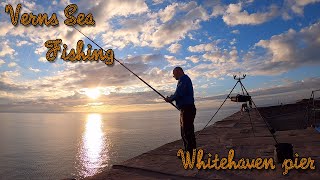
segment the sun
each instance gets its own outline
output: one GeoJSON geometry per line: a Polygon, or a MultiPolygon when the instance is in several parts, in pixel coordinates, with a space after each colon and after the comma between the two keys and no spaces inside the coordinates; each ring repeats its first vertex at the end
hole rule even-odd
{"type": "Polygon", "coordinates": [[[91,89],[87,89],[85,93],[89,98],[94,99],[98,99],[96,98],[100,97],[101,93],[99,89],[97,88],[93,88],[91,89]]]}

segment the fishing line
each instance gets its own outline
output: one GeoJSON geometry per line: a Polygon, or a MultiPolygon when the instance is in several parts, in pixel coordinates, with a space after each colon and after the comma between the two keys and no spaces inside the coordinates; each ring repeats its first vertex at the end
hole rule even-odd
{"type": "Polygon", "coordinates": [[[209,124],[216,115],[218,112],[222,107],[226,101],[230,96],[230,95],[238,83],[239,82],[237,82],[232,89],[228,95],[218,109],[208,122],[204,127],[204,128],[197,132],[199,133],[195,136],[198,137],[201,133],[209,124]]]}
{"type": "MultiPolygon", "coordinates": [[[[116,61],[122,66],[134,75],[141,81],[145,84],[160,96],[163,98],[165,98],[162,94],[155,89],[141,78],[135,73],[131,70],[118,60],[115,58],[113,59],[116,61]]],[[[71,27],[73,27],[75,29],[84,36],[98,47],[104,51],[107,51],[103,49],[103,48],[90,38],[79,30],[79,29],[72,25],[71,27]]],[[[171,102],[169,103],[176,108],[178,110],[179,110],[178,107],[171,102]]],[[[59,16],[63,19],[60,15],[59,16]]]]}

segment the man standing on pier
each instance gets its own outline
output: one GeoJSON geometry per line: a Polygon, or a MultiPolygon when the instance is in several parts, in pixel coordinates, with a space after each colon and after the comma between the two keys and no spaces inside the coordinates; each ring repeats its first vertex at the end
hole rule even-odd
{"type": "Polygon", "coordinates": [[[170,102],[175,101],[177,107],[180,111],[180,120],[181,134],[184,145],[185,150],[190,152],[191,154],[194,148],[195,150],[196,148],[196,142],[194,130],[194,121],[196,114],[196,109],[194,103],[194,97],[193,86],[190,78],[186,75],[181,67],[175,67],[173,71],[173,77],[178,81],[175,93],[169,97],[167,97],[164,99],[166,102],[170,102]]]}

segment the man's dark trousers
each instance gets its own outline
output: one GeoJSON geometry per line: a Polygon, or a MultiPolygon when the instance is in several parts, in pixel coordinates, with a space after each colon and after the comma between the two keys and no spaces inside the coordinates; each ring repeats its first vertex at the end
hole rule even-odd
{"type": "Polygon", "coordinates": [[[196,141],[194,131],[194,121],[196,114],[196,110],[195,105],[184,105],[180,110],[180,119],[181,135],[184,145],[185,150],[190,152],[191,154],[194,148],[195,150],[196,148],[196,141]]]}

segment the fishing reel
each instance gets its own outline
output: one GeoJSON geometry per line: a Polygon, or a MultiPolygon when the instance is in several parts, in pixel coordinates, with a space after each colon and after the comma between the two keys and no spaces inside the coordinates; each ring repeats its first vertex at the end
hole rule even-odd
{"type": "Polygon", "coordinates": [[[232,100],[231,101],[236,102],[240,102],[244,103],[242,105],[241,111],[242,110],[248,111],[248,105],[247,105],[248,103],[251,109],[252,107],[252,101],[251,97],[248,93],[248,91],[246,96],[245,94],[245,88],[242,83],[241,80],[245,79],[246,75],[247,74],[243,74],[241,75],[233,75],[233,77],[236,81],[237,79],[237,83],[240,83],[241,88],[242,92],[242,94],[237,94],[236,96],[230,97],[228,97],[232,100]]]}
{"type": "Polygon", "coordinates": [[[243,76],[237,75],[233,75],[233,77],[235,80],[242,81],[240,80],[245,79],[246,75],[246,74],[241,75],[243,76]]]}
{"type": "Polygon", "coordinates": [[[252,108],[252,101],[251,96],[247,95],[236,94],[238,95],[231,97],[230,96],[231,101],[236,102],[242,102],[241,108],[241,112],[242,111],[248,112],[249,110],[249,107],[251,108],[252,108]],[[249,106],[248,108],[248,104],[249,106]]]}

